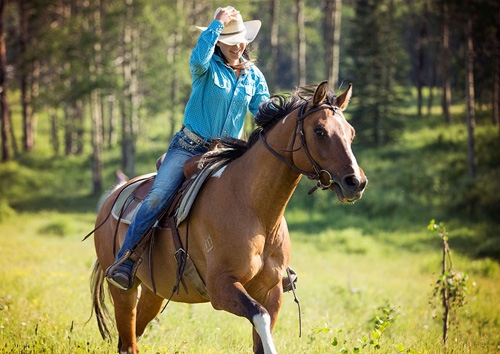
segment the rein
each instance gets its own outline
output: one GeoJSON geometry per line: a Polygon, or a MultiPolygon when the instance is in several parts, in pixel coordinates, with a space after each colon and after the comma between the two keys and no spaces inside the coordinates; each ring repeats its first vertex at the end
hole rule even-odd
{"type": "Polygon", "coordinates": [[[298,131],[301,141],[301,146],[298,150],[304,148],[306,155],[311,163],[315,173],[307,172],[297,167],[289,162],[269,145],[265,140],[261,130],[259,133],[260,140],[263,144],[271,153],[288,166],[309,179],[317,181],[316,185],[307,193],[311,194],[319,188],[326,190],[336,182],[333,178],[330,172],[321,168],[311,155],[308,149],[303,130],[303,120],[309,115],[323,109],[330,109],[335,113],[337,108],[329,104],[325,105],[323,104],[316,106],[305,112],[307,102],[300,107],[299,115],[297,116],[293,139],[291,146],[293,147],[298,131]],[[321,175],[326,175],[328,180],[328,184],[324,184],[321,179],[321,175]]]}

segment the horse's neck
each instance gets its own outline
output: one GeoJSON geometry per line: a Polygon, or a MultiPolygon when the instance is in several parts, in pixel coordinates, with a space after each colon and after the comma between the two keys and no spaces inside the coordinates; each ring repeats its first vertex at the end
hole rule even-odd
{"type": "MultiPolygon", "coordinates": [[[[301,177],[301,175],[296,172],[275,156],[259,141],[248,153],[248,158],[245,162],[245,170],[250,172],[245,175],[245,183],[249,189],[249,195],[251,206],[272,223],[275,220],[280,220],[284,213],[286,206],[292,195],[301,177]]],[[[291,153],[285,152],[290,149],[289,145],[294,133],[295,126],[278,122],[279,127],[271,131],[264,137],[269,145],[276,151],[285,158],[291,159],[291,153]]]]}

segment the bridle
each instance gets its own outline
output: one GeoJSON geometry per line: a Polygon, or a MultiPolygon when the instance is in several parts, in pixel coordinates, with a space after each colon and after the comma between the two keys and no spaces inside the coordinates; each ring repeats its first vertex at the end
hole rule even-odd
{"type": "Polygon", "coordinates": [[[332,110],[335,114],[339,108],[330,104],[321,104],[312,108],[305,112],[308,102],[305,102],[299,109],[299,113],[296,119],[296,123],[294,131],[294,134],[291,146],[293,148],[297,134],[300,136],[301,146],[296,150],[289,150],[292,152],[297,151],[303,148],[315,172],[313,173],[305,171],[292,164],[266,143],[261,129],[259,133],[259,137],[264,146],[275,156],[284,163],[291,168],[310,179],[317,181],[316,185],[310,190],[308,194],[312,194],[316,189],[320,188],[323,190],[329,189],[333,184],[337,182],[329,171],[322,169],[312,156],[309,151],[303,130],[303,122],[305,118],[311,114],[320,110],[327,109],[332,110]],[[326,176],[328,181],[327,184],[323,183],[321,179],[322,176],[326,176]]]}

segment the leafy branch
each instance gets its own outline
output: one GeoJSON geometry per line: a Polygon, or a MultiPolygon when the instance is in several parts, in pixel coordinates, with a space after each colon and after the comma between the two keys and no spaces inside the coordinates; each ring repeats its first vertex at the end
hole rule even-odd
{"type": "Polygon", "coordinates": [[[440,299],[443,309],[443,335],[442,339],[445,353],[446,353],[451,311],[463,306],[466,304],[466,296],[468,292],[468,275],[464,273],[458,272],[454,269],[450,248],[448,242],[448,233],[443,223],[436,224],[432,219],[427,228],[432,232],[438,232],[442,240],[442,267],[441,274],[434,286],[433,293],[433,297],[440,299]]]}
{"type": "MultiPolygon", "coordinates": [[[[395,321],[397,316],[399,313],[399,307],[382,306],[378,308],[383,313],[380,315],[375,315],[372,320],[369,321],[373,323],[373,327],[369,338],[366,334],[363,338],[357,340],[359,344],[351,349],[346,346],[347,340],[343,341],[342,346],[339,351],[342,354],[356,354],[361,353],[365,350],[370,349],[377,350],[381,349],[381,343],[382,337],[387,328],[395,321]]],[[[332,342],[332,346],[336,347],[341,343],[336,335],[332,342]]],[[[337,334],[341,334],[342,330],[338,330],[337,334]]]]}

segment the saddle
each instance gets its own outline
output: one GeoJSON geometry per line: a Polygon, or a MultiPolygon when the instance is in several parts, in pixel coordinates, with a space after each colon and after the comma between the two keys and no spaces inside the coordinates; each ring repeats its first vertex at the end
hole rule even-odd
{"type": "MultiPolygon", "coordinates": [[[[133,181],[121,191],[114,204],[112,210],[113,217],[123,223],[130,224],[140,206],[144,201],[153,184],[157,173],[155,172],[143,176],[133,181]]],[[[177,226],[186,218],[198,192],[206,178],[213,173],[214,165],[209,165],[205,169],[201,161],[202,153],[192,157],[184,164],[184,172],[185,180],[175,195],[181,194],[180,202],[182,202],[182,212],[177,219],[177,226]],[[190,199],[184,199],[187,195],[190,199]]],[[[165,156],[164,153],[156,162],[156,170],[158,171],[165,156]]],[[[175,199],[179,199],[174,197],[170,205],[174,204],[175,199]]],[[[178,205],[174,205],[174,209],[178,209],[178,205]]]]}

